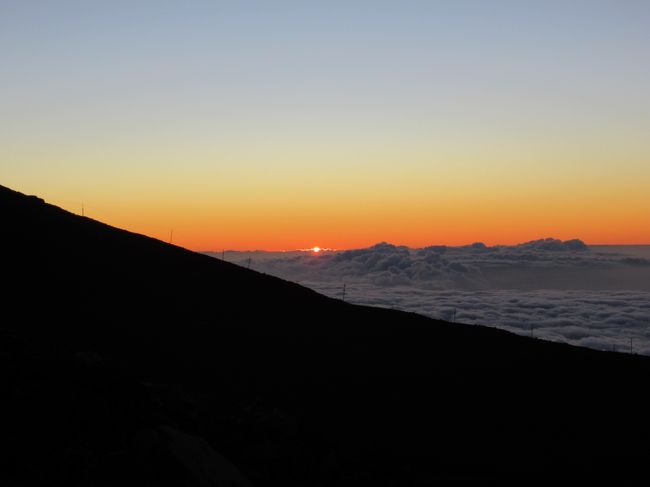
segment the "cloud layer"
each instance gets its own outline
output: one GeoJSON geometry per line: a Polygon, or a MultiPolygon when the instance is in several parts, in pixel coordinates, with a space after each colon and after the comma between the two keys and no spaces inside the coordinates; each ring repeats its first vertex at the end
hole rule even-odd
{"type": "Polygon", "coordinates": [[[346,299],[355,303],[396,308],[450,320],[455,312],[457,322],[495,326],[518,333],[533,334],[538,337],[601,349],[629,351],[631,338],[634,352],[650,354],[650,259],[634,254],[588,247],[579,240],[561,241],[553,239],[544,239],[513,246],[488,247],[480,243],[459,247],[433,246],[416,249],[383,243],[368,248],[317,254],[306,252],[272,253],[228,253],[227,259],[248,265],[257,270],[298,282],[332,297],[341,297],[343,283],[346,283],[346,299]]]}
{"type": "MultiPolygon", "coordinates": [[[[604,350],[629,351],[631,337],[635,353],[650,354],[650,294],[646,291],[623,291],[615,292],[578,290],[572,291],[539,290],[535,291],[496,290],[486,291],[431,291],[407,287],[388,288],[369,285],[346,285],[346,300],[355,303],[400,309],[450,321],[455,317],[457,322],[499,327],[515,333],[528,335],[532,332],[536,337],[604,350]]],[[[304,282],[307,286],[332,297],[341,297],[343,287],[319,282],[304,282]]]]}

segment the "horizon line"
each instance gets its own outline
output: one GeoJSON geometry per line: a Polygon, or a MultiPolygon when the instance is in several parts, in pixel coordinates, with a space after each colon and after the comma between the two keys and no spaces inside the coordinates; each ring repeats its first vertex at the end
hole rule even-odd
{"type": "MultiPolygon", "coordinates": [[[[476,241],[470,243],[457,245],[443,244],[430,244],[422,246],[414,246],[395,244],[385,241],[381,241],[364,247],[332,248],[321,247],[319,253],[329,253],[363,249],[369,248],[382,243],[386,243],[398,247],[406,247],[410,249],[419,249],[434,246],[439,246],[453,248],[465,247],[477,243],[484,243],[476,241]]],[[[203,253],[219,253],[226,252],[253,253],[257,252],[276,253],[302,252],[309,253],[313,253],[312,248],[280,249],[276,250],[270,249],[224,249],[220,250],[196,249],[190,249],[196,252],[203,253]]],[[[580,240],[588,247],[611,246],[625,246],[630,247],[637,246],[641,247],[646,246],[650,246],[650,242],[646,243],[590,243],[577,239],[568,239],[571,240],[580,240]]],[[[538,239],[534,240],[529,240],[514,244],[502,244],[486,245],[487,248],[498,247],[513,247],[518,245],[545,239],[538,239]]],[[[556,239],[564,242],[568,240],[556,239]]]]}

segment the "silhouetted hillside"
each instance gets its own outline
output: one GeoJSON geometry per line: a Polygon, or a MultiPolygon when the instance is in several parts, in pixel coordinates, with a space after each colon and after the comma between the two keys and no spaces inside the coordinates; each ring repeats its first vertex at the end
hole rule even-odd
{"type": "Polygon", "coordinates": [[[500,483],[544,484],[560,475],[595,484],[628,478],[644,471],[649,459],[646,384],[650,366],[649,358],[600,352],[525,338],[489,328],[446,323],[392,310],[355,306],[325,297],[300,286],[72,214],[28,196],[0,187],[2,278],[4,282],[1,341],[5,440],[11,448],[0,464],[7,485],[234,485],[251,482],[255,485],[423,485],[451,481],[471,483],[474,476],[500,483]]]}

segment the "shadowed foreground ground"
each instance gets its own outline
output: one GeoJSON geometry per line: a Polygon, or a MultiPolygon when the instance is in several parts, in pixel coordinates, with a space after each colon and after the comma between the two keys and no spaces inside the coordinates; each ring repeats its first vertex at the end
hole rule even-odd
{"type": "Polygon", "coordinates": [[[520,337],[490,328],[445,323],[402,312],[349,305],[293,284],[69,213],[31,197],[0,187],[2,277],[4,284],[0,338],[3,443],[10,449],[0,460],[0,482],[4,485],[157,485],[298,485],[473,485],[478,483],[541,485],[562,480],[619,485],[645,472],[649,457],[646,387],[650,369],[650,358],[595,351],[520,337]]]}

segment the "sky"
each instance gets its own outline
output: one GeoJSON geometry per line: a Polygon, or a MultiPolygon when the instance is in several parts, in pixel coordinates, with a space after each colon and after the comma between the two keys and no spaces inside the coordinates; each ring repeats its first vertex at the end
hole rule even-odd
{"type": "Polygon", "coordinates": [[[83,204],[87,216],[168,241],[196,250],[236,249],[357,248],[384,241],[417,247],[433,244],[512,244],[544,237],[579,238],[590,244],[650,244],[650,2],[644,1],[376,1],[66,1],[0,0],[0,183],[79,213],[83,204]]]}

